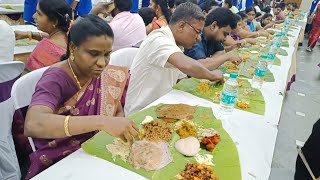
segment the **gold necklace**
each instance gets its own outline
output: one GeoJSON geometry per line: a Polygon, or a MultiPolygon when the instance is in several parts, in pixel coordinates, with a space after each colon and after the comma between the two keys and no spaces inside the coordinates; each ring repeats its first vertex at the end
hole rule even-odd
{"type": "Polygon", "coordinates": [[[70,61],[68,58],[67,62],[68,60],[69,67],[72,73],[74,78],[76,81],[78,85],[80,90],[82,89],[82,87],[75,73],[74,72],[72,67],[70,63],[70,61]]]}

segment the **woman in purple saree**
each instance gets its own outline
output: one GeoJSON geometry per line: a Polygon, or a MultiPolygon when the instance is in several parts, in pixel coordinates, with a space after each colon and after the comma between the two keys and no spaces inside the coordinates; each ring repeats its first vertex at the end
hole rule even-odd
{"type": "Polygon", "coordinates": [[[48,167],[80,148],[81,144],[93,136],[96,132],[101,130],[105,131],[111,135],[122,138],[125,141],[131,141],[138,135],[137,126],[130,120],[123,117],[124,116],[120,102],[122,94],[127,78],[128,72],[127,68],[112,66],[107,66],[112,49],[113,33],[109,25],[97,16],[89,15],[77,19],[70,32],[67,54],[62,58],[66,60],[56,64],[45,71],[37,86],[27,113],[25,125],[25,135],[33,137],[37,151],[30,155],[31,166],[27,175],[27,179],[31,178],[48,167]]]}

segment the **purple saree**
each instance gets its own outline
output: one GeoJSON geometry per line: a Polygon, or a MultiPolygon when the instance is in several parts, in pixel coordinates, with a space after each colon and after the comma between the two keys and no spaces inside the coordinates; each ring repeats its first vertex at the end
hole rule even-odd
{"type": "MultiPolygon", "coordinates": [[[[128,69],[124,67],[108,66],[103,72],[100,77],[92,80],[85,85],[79,92],[77,86],[68,74],[61,69],[54,67],[49,68],[43,75],[37,85],[36,90],[33,96],[32,101],[29,107],[37,105],[43,105],[49,107],[57,114],[63,115],[80,116],[101,115],[112,116],[116,113],[128,75],[128,69]]],[[[77,135],[70,137],[55,139],[34,139],[36,150],[37,151],[30,154],[31,165],[28,173],[26,179],[30,179],[37,174],[65,157],[80,148],[81,144],[93,136],[95,132],[85,134],[77,135]]]]}

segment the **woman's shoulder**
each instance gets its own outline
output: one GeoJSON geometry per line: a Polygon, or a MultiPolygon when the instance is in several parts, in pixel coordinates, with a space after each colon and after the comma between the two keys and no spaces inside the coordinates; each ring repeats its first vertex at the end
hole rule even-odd
{"type": "Polygon", "coordinates": [[[70,76],[62,69],[58,67],[49,67],[43,74],[40,80],[39,79],[39,83],[44,84],[42,83],[47,84],[55,83],[63,85],[64,84],[69,84],[73,82],[70,76]]]}

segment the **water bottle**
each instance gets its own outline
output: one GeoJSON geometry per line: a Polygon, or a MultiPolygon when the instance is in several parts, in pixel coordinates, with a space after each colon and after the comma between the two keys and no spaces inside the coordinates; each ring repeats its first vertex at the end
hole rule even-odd
{"type": "Polygon", "coordinates": [[[272,66],[276,57],[277,50],[276,46],[271,46],[267,55],[267,61],[269,70],[272,66]]]}
{"type": "Polygon", "coordinates": [[[275,47],[280,48],[282,43],[282,34],[281,33],[277,33],[274,38],[273,40],[274,42],[273,43],[277,46],[275,47]]]}
{"type": "Polygon", "coordinates": [[[220,118],[221,120],[225,120],[229,118],[231,115],[233,111],[237,95],[238,91],[237,73],[232,73],[231,72],[230,77],[225,83],[223,87],[220,103],[220,118]]]}
{"type": "Polygon", "coordinates": [[[254,75],[252,81],[252,87],[254,88],[261,89],[263,82],[264,81],[267,69],[267,65],[268,65],[266,60],[264,59],[267,58],[266,54],[265,56],[264,54],[264,58],[261,59],[257,65],[255,69],[254,75]]]}

